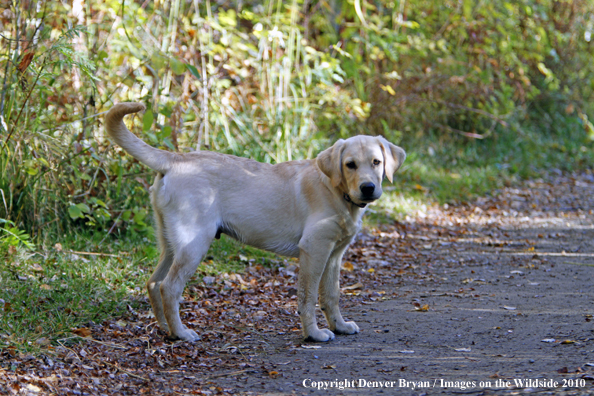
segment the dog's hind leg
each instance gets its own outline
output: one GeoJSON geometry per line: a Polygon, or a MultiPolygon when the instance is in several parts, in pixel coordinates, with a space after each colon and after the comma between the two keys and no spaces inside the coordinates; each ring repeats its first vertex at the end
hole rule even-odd
{"type": "Polygon", "coordinates": [[[163,280],[169,271],[174,259],[173,253],[170,247],[166,246],[165,248],[162,248],[158,265],[151,277],[147,283],[147,288],[150,302],[155,316],[161,329],[166,332],[169,332],[169,328],[164,313],[160,290],[160,286],[163,280]]]}
{"type": "Polygon", "coordinates": [[[210,230],[200,229],[185,229],[183,239],[186,242],[176,245],[173,262],[166,276],[160,285],[160,291],[164,314],[168,325],[170,337],[177,338],[187,341],[195,341],[200,338],[197,333],[182,324],[179,314],[179,302],[184,288],[187,282],[195,272],[202,259],[207,252],[210,245],[216,234],[216,227],[210,230]]]}
{"type": "Polygon", "coordinates": [[[156,234],[160,251],[160,256],[158,265],[154,272],[147,283],[147,288],[150,302],[155,316],[161,329],[166,332],[170,332],[164,313],[160,290],[160,284],[168,273],[173,262],[174,256],[173,249],[166,237],[163,221],[163,216],[158,206],[154,204],[154,196],[153,201],[156,234]]]}

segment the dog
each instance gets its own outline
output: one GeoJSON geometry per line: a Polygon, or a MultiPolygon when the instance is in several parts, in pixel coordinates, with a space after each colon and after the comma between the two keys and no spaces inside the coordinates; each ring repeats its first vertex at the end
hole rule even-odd
{"type": "Polygon", "coordinates": [[[125,115],[145,110],[144,104],[125,102],[112,107],[105,117],[105,128],[108,135],[128,153],[158,173],[150,192],[160,250],[159,264],[147,283],[148,295],[159,326],[173,338],[192,342],[200,339],[198,334],[182,324],[179,314],[179,302],[186,283],[195,272],[213,240],[225,234],[243,243],[282,255],[299,258],[300,268],[298,283],[298,308],[304,341],[328,342],[338,334],[354,334],[360,332],[357,324],[343,319],[339,309],[339,278],[342,256],[361,226],[361,221],[366,205],[380,198],[384,176],[392,183],[393,175],[407,158],[405,151],[382,137],[358,136],[339,140],[331,147],[321,152],[316,159],[291,161],[273,165],[235,156],[206,151],[183,153],[169,152],[151,147],[128,130],[123,121],[125,115]],[[327,320],[329,329],[319,329],[314,311],[319,298],[320,306],[327,320]]]}

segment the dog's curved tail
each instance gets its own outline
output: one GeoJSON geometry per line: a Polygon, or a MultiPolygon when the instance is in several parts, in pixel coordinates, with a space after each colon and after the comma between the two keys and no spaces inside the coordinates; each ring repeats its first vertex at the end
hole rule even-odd
{"type": "Polygon", "coordinates": [[[117,104],[111,108],[105,117],[105,129],[110,137],[129,154],[152,169],[163,174],[167,172],[179,156],[179,154],[169,152],[152,147],[134,135],[125,125],[123,121],[123,117],[128,114],[135,113],[144,110],[145,106],[140,103],[127,102],[117,104]]]}

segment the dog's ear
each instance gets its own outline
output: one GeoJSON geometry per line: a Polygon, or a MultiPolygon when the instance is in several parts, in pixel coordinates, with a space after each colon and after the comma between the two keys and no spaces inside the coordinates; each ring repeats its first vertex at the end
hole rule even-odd
{"type": "Polygon", "coordinates": [[[384,171],[385,175],[392,184],[393,180],[393,175],[401,166],[405,160],[406,156],[405,151],[401,148],[389,142],[384,138],[380,136],[376,137],[379,141],[384,157],[384,171]]]}
{"type": "Polygon", "coordinates": [[[342,154],[345,144],[345,140],[340,139],[331,147],[321,152],[317,157],[316,161],[319,168],[324,174],[330,178],[333,187],[338,187],[342,180],[342,154]]]}

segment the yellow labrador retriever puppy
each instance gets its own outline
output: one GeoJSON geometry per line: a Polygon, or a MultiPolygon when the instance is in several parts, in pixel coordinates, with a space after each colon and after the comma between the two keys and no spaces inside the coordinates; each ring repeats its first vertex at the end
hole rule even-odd
{"type": "Polygon", "coordinates": [[[105,127],[110,137],[131,155],[158,173],[151,191],[161,255],[158,266],[146,285],[154,313],[161,328],[173,337],[188,341],[199,340],[197,333],[182,324],[179,314],[179,301],[186,283],[194,273],[213,240],[224,233],[244,243],[283,255],[299,258],[298,307],[304,340],[324,342],[332,340],[335,334],[356,334],[360,328],[353,322],[346,322],[339,311],[339,273],[343,254],[359,229],[365,206],[379,198],[382,193],[381,181],[385,176],[392,182],[393,175],[405,159],[405,151],[381,137],[359,136],[339,141],[312,160],[293,161],[272,165],[244,158],[207,151],[199,151],[183,154],[164,151],[149,146],[130,132],[122,121],[124,115],[144,110],[144,105],[137,103],[119,103],[106,114],[105,127]],[[320,305],[330,329],[319,329],[316,321],[315,310],[319,291],[320,305]]]}

